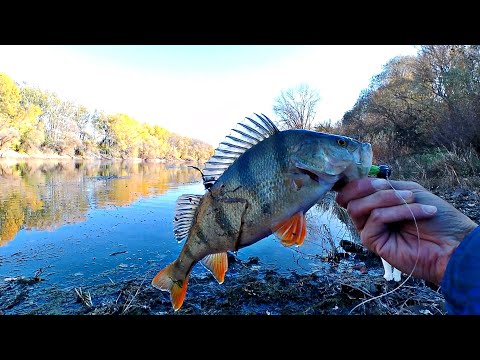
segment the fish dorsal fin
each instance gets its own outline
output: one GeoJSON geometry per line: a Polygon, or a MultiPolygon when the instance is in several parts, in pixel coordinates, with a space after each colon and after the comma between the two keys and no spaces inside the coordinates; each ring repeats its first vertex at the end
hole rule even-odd
{"type": "Polygon", "coordinates": [[[219,284],[222,284],[224,281],[225,274],[228,269],[228,261],[227,252],[220,253],[210,254],[204,257],[201,261],[202,265],[203,265],[212,273],[219,284]]]}
{"type": "Polygon", "coordinates": [[[273,122],[264,114],[259,115],[255,113],[256,119],[246,117],[243,122],[237,123],[238,127],[233,130],[215,150],[213,155],[205,164],[203,171],[203,182],[206,189],[209,189],[222,174],[229,167],[246,151],[260,142],[279,131],[273,122]]]}
{"type": "Polygon", "coordinates": [[[179,196],[176,202],[176,206],[174,212],[174,235],[177,241],[180,242],[187,236],[190,229],[193,223],[194,218],[196,210],[200,202],[202,195],[183,194],[184,195],[179,196]]]}
{"type": "Polygon", "coordinates": [[[303,242],[305,238],[306,234],[306,222],[304,213],[301,210],[288,219],[275,225],[272,229],[275,236],[280,239],[282,244],[285,246],[290,246],[294,244],[300,246],[303,242]]]}

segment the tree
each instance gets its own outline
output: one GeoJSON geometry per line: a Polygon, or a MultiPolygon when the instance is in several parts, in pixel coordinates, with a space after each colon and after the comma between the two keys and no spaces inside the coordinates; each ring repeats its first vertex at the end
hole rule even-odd
{"type": "Polygon", "coordinates": [[[431,138],[428,134],[429,125],[434,118],[429,107],[431,96],[424,88],[417,74],[416,68],[418,60],[413,56],[397,56],[388,61],[383,67],[383,71],[372,78],[369,87],[361,92],[360,96],[353,108],[342,117],[342,132],[371,143],[375,150],[375,155],[385,161],[389,161],[414,150],[421,150],[432,146],[431,138]]]}
{"type": "Polygon", "coordinates": [[[125,114],[115,114],[107,116],[109,130],[112,136],[111,143],[113,154],[122,158],[137,157],[139,148],[141,144],[141,125],[139,122],[125,114]]]}
{"type": "Polygon", "coordinates": [[[87,129],[91,122],[93,114],[90,114],[89,110],[84,106],[79,104],[74,107],[73,120],[77,127],[78,134],[77,134],[79,138],[82,142],[86,140],[88,134],[87,129]]]}
{"type": "Polygon", "coordinates": [[[382,154],[386,161],[390,161],[403,154],[424,152],[435,148],[458,149],[467,149],[471,147],[480,152],[480,46],[452,45],[427,45],[420,47],[417,56],[403,56],[395,57],[385,64],[381,73],[373,77],[368,88],[362,92],[354,107],[343,116],[341,132],[372,142],[377,154],[382,154]]]}
{"type": "Polygon", "coordinates": [[[39,151],[48,152],[52,150],[59,154],[68,155],[94,155],[101,154],[121,158],[138,157],[146,159],[154,158],[203,160],[213,155],[213,148],[208,144],[188,138],[175,135],[157,125],[153,126],[138,122],[125,114],[109,114],[96,110],[91,112],[84,106],[72,101],[64,101],[54,93],[25,85],[19,88],[6,74],[0,73],[0,154],[4,155],[2,150],[11,150],[33,153],[39,151]]]}
{"type": "Polygon", "coordinates": [[[14,123],[16,117],[18,113],[19,105],[21,96],[18,87],[10,77],[4,73],[0,73],[0,151],[3,149],[8,149],[13,142],[18,139],[20,134],[14,123]]]}
{"type": "Polygon", "coordinates": [[[37,105],[32,104],[20,108],[16,119],[15,126],[18,130],[19,136],[14,143],[14,149],[17,151],[25,151],[23,152],[36,151],[45,140],[43,124],[40,123],[38,118],[42,111],[37,105]]]}
{"type": "Polygon", "coordinates": [[[95,141],[104,152],[109,145],[110,147],[110,143],[113,136],[110,131],[108,120],[108,116],[102,111],[96,109],[93,114],[91,118],[91,123],[93,128],[93,132],[92,136],[94,143],[95,141]]]}
{"type": "Polygon", "coordinates": [[[436,121],[432,137],[435,142],[450,147],[457,146],[465,148],[471,145],[480,152],[480,49],[478,45],[473,46],[461,45],[429,45],[420,47],[418,59],[417,72],[425,88],[431,95],[431,108],[434,113],[436,121]]]}
{"type": "Polygon", "coordinates": [[[0,121],[8,120],[16,116],[21,98],[19,89],[13,80],[7,75],[3,73],[0,73],[0,121]]]}
{"type": "Polygon", "coordinates": [[[317,105],[320,99],[318,91],[312,89],[306,84],[302,84],[294,88],[292,88],[281,92],[280,96],[275,99],[276,103],[273,108],[274,113],[280,118],[281,127],[287,129],[303,129],[312,130],[314,127],[313,121],[315,117],[317,105]]]}

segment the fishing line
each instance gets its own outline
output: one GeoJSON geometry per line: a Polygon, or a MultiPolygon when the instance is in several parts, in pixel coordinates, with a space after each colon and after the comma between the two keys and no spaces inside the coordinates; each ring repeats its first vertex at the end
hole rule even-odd
{"type": "Polygon", "coordinates": [[[383,294],[373,297],[362,302],[358,304],[350,310],[349,315],[358,307],[366,303],[383,297],[392,293],[396,291],[404,285],[412,276],[417,264],[419,259],[420,249],[420,237],[418,225],[415,217],[411,208],[407,202],[399,195],[397,190],[394,188],[389,179],[387,175],[385,178],[390,186],[398,196],[402,199],[404,203],[407,207],[411,214],[414,222],[417,233],[417,238],[418,242],[417,253],[416,259],[413,267],[411,271],[408,275],[406,279],[393,289],[383,294]]]}

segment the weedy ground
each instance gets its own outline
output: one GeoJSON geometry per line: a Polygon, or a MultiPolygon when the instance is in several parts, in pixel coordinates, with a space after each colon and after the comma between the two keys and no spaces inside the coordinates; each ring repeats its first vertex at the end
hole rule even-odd
{"type": "MultiPolygon", "coordinates": [[[[382,265],[379,259],[371,254],[362,258],[350,256],[334,259],[322,259],[328,263],[322,270],[303,275],[294,272],[287,276],[278,274],[273,270],[263,267],[258,258],[252,258],[242,262],[230,255],[230,268],[224,283],[220,285],[209,275],[201,277],[192,274],[186,298],[182,308],[178,312],[173,311],[167,293],[159,291],[151,287],[149,281],[138,279],[117,283],[112,283],[86,289],[60,290],[51,288],[50,301],[30,308],[25,314],[111,315],[362,315],[366,314],[379,315],[404,315],[408,314],[439,315],[445,314],[443,297],[437,290],[420,280],[411,278],[397,290],[393,290],[399,284],[385,281],[382,276],[382,265]],[[389,292],[394,291],[380,298],[361,303],[376,296],[389,292]]],[[[23,301],[28,301],[28,292],[38,281],[12,280],[0,285],[0,307],[4,314],[14,314],[23,301]]]]}
{"type": "Polygon", "coordinates": [[[293,272],[287,275],[281,274],[262,264],[260,258],[254,257],[242,262],[233,255],[229,255],[229,267],[224,284],[219,284],[208,274],[200,275],[192,274],[183,307],[178,312],[173,311],[167,294],[151,287],[149,279],[137,279],[85,288],[77,288],[66,290],[53,287],[48,289],[47,300],[38,305],[29,293],[42,281],[40,276],[29,278],[21,277],[0,283],[0,308],[3,314],[74,315],[445,315],[444,298],[436,287],[421,280],[410,278],[398,288],[399,283],[384,281],[383,276],[383,267],[379,258],[373,254],[365,251],[360,253],[332,253],[327,257],[315,259],[323,265],[304,275],[293,272]]]}

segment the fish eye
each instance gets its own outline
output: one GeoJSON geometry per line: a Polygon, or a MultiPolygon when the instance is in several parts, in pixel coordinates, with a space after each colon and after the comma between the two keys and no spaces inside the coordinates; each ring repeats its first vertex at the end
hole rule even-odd
{"type": "Polygon", "coordinates": [[[341,138],[337,139],[337,144],[341,146],[341,147],[345,147],[347,145],[347,141],[345,139],[341,138]]]}

